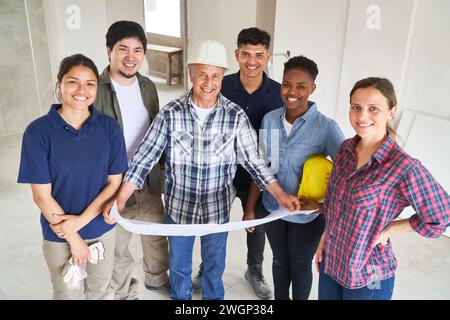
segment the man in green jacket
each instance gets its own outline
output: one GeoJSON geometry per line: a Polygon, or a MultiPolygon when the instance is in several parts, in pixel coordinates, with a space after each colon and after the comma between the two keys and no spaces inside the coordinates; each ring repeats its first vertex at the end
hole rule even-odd
{"type": "MultiPolygon", "coordinates": [[[[99,111],[115,118],[121,125],[124,133],[129,164],[146,132],[159,110],[159,103],[156,89],[154,83],[149,79],[139,74],[138,71],[144,60],[147,41],[145,32],[139,24],[131,21],[118,21],[111,25],[106,35],[106,45],[110,64],[105,69],[101,75],[95,105],[99,111]]],[[[159,166],[155,166],[149,175],[142,190],[136,190],[126,204],[125,210],[121,213],[123,217],[160,223],[165,223],[165,214],[161,196],[163,186],[163,169],[159,166]]],[[[111,284],[116,299],[138,299],[138,281],[132,277],[134,260],[129,248],[131,233],[117,225],[117,233],[115,255],[115,264],[111,284]]],[[[145,287],[150,290],[155,290],[167,287],[168,283],[168,245],[167,238],[163,236],[141,235],[141,240],[143,252],[143,267],[145,275],[145,287]]]]}

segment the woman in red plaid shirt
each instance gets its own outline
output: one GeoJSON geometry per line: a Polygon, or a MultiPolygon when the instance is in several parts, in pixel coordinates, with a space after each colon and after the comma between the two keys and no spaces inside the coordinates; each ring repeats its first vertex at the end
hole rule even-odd
{"type": "Polygon", "coordinates": [[[397,265],[389,237],[395,234],[414,231],[426,237],[437,238],[444,232],[449,223],[450,214],[449,195],[420,162],[409,155],[396,144],[393,131],[387,124],[395,115],[397,103],[393,86],[389,80],[373,77],[357,81],[350,94],[350,122],[356,133],[355,137],[345,141],[337,152],[324,203],[326,227],[316,254],[316,265],[320,273],[319,284],[319,299],[334,299],[338,300],[357,299],[380,299],[389,300],[392,296],[397,265]],[[408,219],[395,220],[406,206],[412,206],[416,213],[408,219]]]}

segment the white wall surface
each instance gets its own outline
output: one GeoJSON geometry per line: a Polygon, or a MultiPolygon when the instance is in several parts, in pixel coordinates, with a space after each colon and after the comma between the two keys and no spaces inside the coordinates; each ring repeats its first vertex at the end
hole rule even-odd
{"type": "Polygon", "coordinates": [[[116,0],[44,0],[44,9],[49,46],[49,50],[53,81],[56,82],[56,77],[58,70],[60,61],[67,56],[76,53],[80,53],[84,54],[93,60],[101,73],[104,68],[108,65],[108,61],[105,43],[106,43],[105,37],[108,27],[114,22],[120,20],[130,20],[135,21],[144,26],[144,12],[143,1],[139,0],[130,0],[126,1],[116,0]],[[79,27],[71,28],[76,23],[77,17],[72,11],[66,12],[70,6],[75,6],[79,8],[79,27]]]}
{"type": "MultiPolygon", "coordinates": [[[[350,1],[342,67],[342,72],[339,87],[336,118],[340,124],[346,136],[350,136],[355,133],[348,122],[349,92],[356,81],[371,76],[385,77],[391,80],[395,88],[399,89],[404,69],[404,65],[414,1],[408,0],[391,1],[387,0],[378,1],[364,0],[354,1],[350,1]],[[367,22],[370,17],[366,10],[375,3],[380,9],[380,29],[368,29],[367,22]]],[[[402,106],[402,100],[398,104],[402,106]]]]}
{"type": "MultiPolygon", "coordinates": [[[[277,0],[258,0],[256,8],[256,26],[268,32],[273,36],[274,32],[275,16],[276,6],[277,0]]],[[[273,47],[273,40],[271,44],[271,50],[273,47]]]]}
{"type": "Polygon", "coordinates": [[[105,36],[107,28],[107,22],[105,6],[105,0],[98,0],[94,1],[86,0],[44,0],[44,9],[49,47],[49,51],[53,81],[55,83],[60,61],[65,57],[72,54],[79,53],[84,54],[93,60],[97,66],[100,72],[108,63],[105,46],[105,36]],[[77,17],[72,13],[67,13],[69,6],[75,6],[79,8],[79,30],[76,26],[71,30],[67,25],[76,24],[77,17]]]}
{"type": "Polygon", "coordinates": [[[248,0],[244,1],[240,0],[188,0],[187,3],[188,45],[205,39],[217,40],[224,44],[227,50],[230,73],[238,71],[238,65],[234,57],[234,51],[236,48],[236,39],[238,34],[241,29],[256,26],[256,14],[257,0],[248,0]]]}
{"type": "MultiPolygon", "coordinates": [[[[381,76],[389,78],[395,86],[399,103],[399,114],[404,108],[450,119],[450,110],[445,102],[450,99],[450,11],[450,1],[444,0],[342,0],[338,1],[330,0],[279,0],[276,5],[276,12],[274,38],[274,52],[291,51],[291,56],[301,54],[305,55],[317,62],[319,69],[319,75],[316,81],[317,89],[311,99],[317,102],[320,110],[338,121],[347,137],[354,134],[348,122],[349,93],[354,83],[361,78],[371,76],[381,76]],[[371,6],[376,6],[379,10],[379,28],[372,28],[374,15],[371,6]]],[[[281,80],[282,62],[274,66],[277,80],[281,80]]]]}
{"type": "MultiPolygon", "coordinates": [[[[303,55],[313,60],[318,64],[319,72],[316,82],[317,88],[311,99],[317,102],[319,109],[328,116],[334,117],[340,77],[347,20],[348,0],[318,0],[314,1],[306,0],[281,0],[276,2],[276,13],[273,49],[274,53],[290,50],[292,56],[303,55]]],[[[281,82],[284,59],[276,59],[274,63],[274,79],[281,82]]]]}
{"type": "Polygon", "coordinates": [[[411,33],[406,55],[405,68],[400,90],[402,104],[405,109],[409,109],[445,118],[450,120],[450,109],[449,105],[450,97],[450,1],[446,0],[433,0],[431,1],[421,0],[416,2],[416,6],[413,19],[411,25],[411,33]]]}
{"type": "Polygon", "coordinates": [[[106,0],[105,4],[107,21],[107,26],[109,26],[113,23],[117,21],[124,20],[128,20],[135,21],[145,28],[144,15],[144,0],[131,0],[126,1],[122,0],[106,0]]]}

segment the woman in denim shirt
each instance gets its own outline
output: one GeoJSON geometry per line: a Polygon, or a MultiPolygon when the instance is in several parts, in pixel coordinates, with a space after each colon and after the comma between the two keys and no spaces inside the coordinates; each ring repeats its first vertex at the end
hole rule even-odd
{"type": "MultiPolygon", "coordinates": [[[[344,139],[343,133],[335,121],[328,118],[317,110],[316,104],[308,100],[310,95],[316,90],[315,79],[318,73],[317,66],[315,62],[303,56],[296,56],[286,62],[284,66],[283,80],[281,86],[281,97],[284,104],[282,108],[277,109],[267,114],[263,119],[261,137],[262,149],[270,162],[271,167],[283,189],[292,194],[297,194],[303,169],[303,164],[311,155],[319,153],[334,158],[337,150],[344,139]]],[[[324,229],[324,217],[320,214],[290,216],[265,224],[265,228],[273,253],[273,263],[272,267],[275,293],[275,299],[290,299],[290,287],[292,283],[292,298],[296,300],[307,300],[311,291],[312,277],[311,263],[324,229]]],[[[256,185],[252,185],[245,215],[244,220],[254,219],[256,210],[262,210],[266,216],[273,211],[279,209],[278,202],[266,191],[258,201],[259,192],[256,185]]],[[[309,200],[302,205],[302,209],[313,208],[319,208],[320,204],[309,200]]],[[[252,232],[254,228],[248,228],[247,232],[252,232]]]]}

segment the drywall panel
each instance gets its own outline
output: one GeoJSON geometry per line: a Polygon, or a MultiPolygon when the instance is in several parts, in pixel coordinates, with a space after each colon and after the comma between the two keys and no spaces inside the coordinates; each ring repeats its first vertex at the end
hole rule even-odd
{"type": "Polygon", "coordinates": [[[393,83],[395,88],[399,87],[406,53],[411,20],[415,1],[407,0],[390,1],[386,0],[375,1],[367,0],[351,0],[349,8],[341,76],[339,86],[339,93],[337,103],[337,119],[347,137],[354,135],[354,131],[351,127],[348,120],[349,94],[355,82],[363,78],[373,76],[388,77],[393,83]]]}
{"type": "Polygon", "coordinates": [[[448,105],[450,97],[450,1],[446,0],[422,0],[416,1],[417,6],[411,32],[411,39],[405,67],[404,83],[399,93],[403,105],[407,108],[418,112],[430,114],[441,117],[450,118],[450,109],[448,105]]]}
{"type": "MultiPolygon", "coordinates": [[[[346,31],[348,7],[349,0],[319,0],[315,1],[305,0],[285,0],[276,2],[274,39],[273,50],[274,54],[284,53],[289,49],[291,56],[304,55],[318,63],[319,74],[316,80],[317,88],[311,99],[317,103],[320,110],[327,115],[334,118],[336,114],[336,102],[338,92],[346,31]]],[[[283,68],[283,64],[286,60],[281,56],[276,56],[273,61],[273,79],[281,81],[283,68]]]]}

